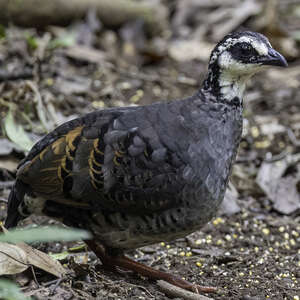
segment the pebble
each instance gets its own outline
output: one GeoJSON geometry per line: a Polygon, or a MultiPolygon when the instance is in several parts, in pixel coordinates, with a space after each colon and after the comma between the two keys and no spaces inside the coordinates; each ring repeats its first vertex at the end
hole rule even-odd
{"type": "Polygon", "coordinates": [[[262,232],[264,235],[269,235],[270,234],[270,230],[268,228],[264,228],[263,227],[262,232]]]}

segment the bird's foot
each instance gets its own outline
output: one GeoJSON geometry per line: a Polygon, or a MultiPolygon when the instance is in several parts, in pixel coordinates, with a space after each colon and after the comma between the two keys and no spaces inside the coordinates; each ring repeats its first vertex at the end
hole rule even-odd
{"type": "Polygon", "coordinates": [[[107,268],[112,271],[116,271],[116,266],[124,270],[136,272],[136,273],[154,280],[163,280],[173,285],[199,294],[200,292],[205,293],[209,293],[216,292],[216,288],[210,287],[201,286],[197,284],[193,284],[183,279],[172,274],[160,271],[147,266],[130,259],[123,255],[113,256],[106,253],[105,248],[101,245],[92,240],[86,241],[89,246],[101,260],[103,264],[107,268]]]}

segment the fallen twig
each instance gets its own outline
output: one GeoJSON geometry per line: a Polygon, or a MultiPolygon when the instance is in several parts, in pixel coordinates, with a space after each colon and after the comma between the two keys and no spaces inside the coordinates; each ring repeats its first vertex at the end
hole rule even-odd
{"type": "Polygon", "coordinates": [[[210,298],[199,294],[193,293],[173,285],[167,282],[162,280],[158,280],[157,283],[162,292],[163,292],[167,295],[173,297],[182,298],[186,300],[213,300],[213,298],[210,298]]]}
{"type": "Polygon", "coordinates": [[[53,125],[48,123],[50,123],[48,119],[47,121],[46,114],[44,104],[40,93],[37,86],[34,82],[30,81],[26,81],[26,85],[31,89],[31,91],[35,94],[34,101],[36,105],[37,114],[41,123],[46,131],[49,132],[52,126],[53,125]]]}
{"type": "Polygon", "coordinates": [[[53,287],[50,287],[50,295],[54,295],[55,292],[57,288],[64,279],[65,278],[59,278],[53,287]]]}
{"type": "Polygon", "coordinates": [[[282,151],[282,152],[276,155],[272,155],[271,157],[268,157],[263,161],[271,163],[281,160],[286,157],[289,153],[289,151],[285,150],[282,151]]]}
{"type": "Polygon", "coordinates": [[[288,134],[288,136],[290,140],[294,146],[299,147],[300,145],[300,140],[297,139],[293,131],[291,130],[293,129],[288,128],[287,132],[288,134]]]}

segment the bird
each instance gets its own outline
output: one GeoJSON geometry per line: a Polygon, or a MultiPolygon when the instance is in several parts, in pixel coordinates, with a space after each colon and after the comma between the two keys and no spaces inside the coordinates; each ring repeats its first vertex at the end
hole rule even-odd
{"type": "Polygon", "coordinates": [[[219,42],[211,52],[207,73],[201,86],[192,96],[178,100],[157,102],[149,105],[111,108],[95,111],[61,125],[37,142],[28,154],[20,163],[17,169],[16,180],[8,198],[8,209],[5,227],[10,228],[16,227],[19,221],[32,214],[45,215],[61,221],[65,225],[88,230],[92,233],[93,239],[84,241],[107,268],[116,271],[120,269],[133,271],[154,280],[162,279],[178,287],[196,292],[209,292],[210,288],[191,283],[173,274],[157,270],[128,258],[126,251],[163,241],[172,241],[199,230],[214,217],[223,199],[241,138],[243,118],[243,96],[246,83],[252,75],[269,66],[288,67],[286,59],[272,47],[267,38],[260,33],[249,31],[230,32],[219,42]]]}

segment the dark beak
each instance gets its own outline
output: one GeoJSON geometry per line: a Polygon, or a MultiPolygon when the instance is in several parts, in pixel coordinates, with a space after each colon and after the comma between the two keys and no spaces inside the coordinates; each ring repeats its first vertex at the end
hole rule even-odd
{"type": "Polygon", "coordinates": [[[278,52],[272,48],[270,48],[268,52],[268,55],[263,58],[262,59],[261,61],[262,65],[269,65],[276,66],[287,67],[288,65],[288,64],[285,58],[278,52]]]}

